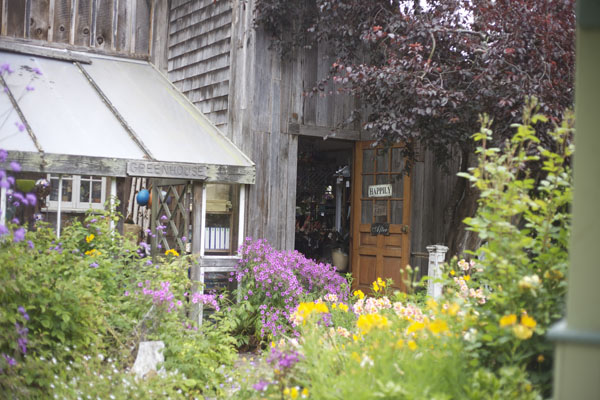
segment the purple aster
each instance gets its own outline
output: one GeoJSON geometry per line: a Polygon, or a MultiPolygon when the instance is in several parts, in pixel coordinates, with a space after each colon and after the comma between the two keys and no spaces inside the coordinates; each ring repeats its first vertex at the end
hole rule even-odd
{"type": "Polygon", "coordinates": [[[9,231],[7,227],[3,225],[0,224],[0,236],[4,235],[8,233],[9,233],[9,231]]]}
{"type": "Polygon", "coordinates": [[[26,88],[27,91],[34,91],[35,89],[33,86],[29,85],[27,85],[26,88]]]}
{"type": "Polygon", "coordinates": [[[35,68],[32,68],[32,71],[36,73],[38,75],[43,75],[42,71],[37,67],[33,67],[35,68]]]}
{"type": "Polygon", "coordinates": [[[24,307],[23,306],[19,306],[18,308],[19,314],[20,312],[24,319],[28,321],[29,320],[29,316],[26,311],[24,307]]]}
{"type": "Polygon", "coordinates": [[[268,382],[262,380],[252,386],[257,391],[265,391],[268,387],[268,382]]]}
{"type": "Polygon", "coordinates": [[[10,64],[6,63],[5,63],[0,66],[0,74],[4,72],[10,73],[15,72],[11,69],[10,64]]]}
{"type": "Polygon", "coordinates": [[[27,193],[25,197],[25,198],[29,204],[29,205],[34,206],[35,206],[37,202],[37,198],[35,194],[31,193],[27,193]]]}
{"type": "Polygon", "coordinates": [[[15,122],[15,126],[17,127],[19,132],[23,132],[25,130],[25,126],[22,122],[18,121],[19,122],[15,122]]]}
{"type": "Polygon", "coordinates": [[[98,268],[99,264],[95,262],[91,262],[93,263],[89,264],[89,267],[92,268],[98,268]]]}
{"type": "Polygon", "coordinates": [[[3,354],[3,356],[7,362],[9,366],[15,366],[16,364],[16,360],[13,358],[5,354],[3,354]]]}
{"type": "Polygon", "coordinates": [[[7,151],[3,149],[0,149],[0,162],[5,162],[7,157],[7,151]]]}
{"type": "Polygon", "coordinates": [[[21,171],[21,167],[19,163],[15,161],[11,161],[10,165],[11,169],[15,172],[19,172],[21,171]]]}
{"type": "Polygon", "coordinates": [[[17,228],[13,233],[13,241],[16,242],[20,242],[24,240],[25,236],[25,229],[23,228],[17,228]]]}

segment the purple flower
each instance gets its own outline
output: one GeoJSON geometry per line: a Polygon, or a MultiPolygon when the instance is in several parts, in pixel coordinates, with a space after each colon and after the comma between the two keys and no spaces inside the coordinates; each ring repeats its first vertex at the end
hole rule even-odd
{"type": "Polygon", "coordinates": [[[94,218],[89,221],[90,223],[94,223],[98,221],[96,220],[98,219],[94,218]]]}
{"type": "Polygon", "coordinates": [[[182,236],[181,239],[182,242],[186,242],[187,240],[188,239],[184,236],[182,236]]]}
{"type": "Polygon", "coordinates": [[[13,233],[13,241],[16,242],[20,242],[24,240],[25,236],[25,229],[23,228],[17,228],[13,233]]]}
{"type": "Polygon", "coordinates": [[[2,74],[4,72],[10,73],[15,72],[11,69],[10,64],[6,63],[5,63],[0,66],[0,74],[2,74]]]}
{"type": "Polygon", "coordinates": [[[29,85],[27,85],[26,88],[27,91],[34,91],[35,89],[33,86],[29,85]]]}
{"type": "Polygon", "coordinates": [[[43,75],[42,71],[37,67],[33,67],[35,68],[32,68],[32,71],[36,73],[38,75],[43,75]]]}
{"type": "Polygon", "coordinates": [[[257,391],[265,391],[268,387],[268,382],[262,380],[252,386],[257,391]]]}
{"type": "Polygon", "coordinates": [[[35,194],[31,193],[27,193],[25,197],[29,204],[29,205],[34,206],[35,206],[37,202],[37,198],[35,194]]]}
{"type": "Polygon", "coordinates": [[[18,121],[19,122],[15,122],[15,126],[17,127],[19,132],[23,132],[25,130],[25,126],[22,122],[18,121]]]}
{"type": "Polygon", "coordinates": [[[7,155],[7,151],[3,149],[0,149],[0,162],[5,162],[8,154],[7,155]]]}
{"type": "Polygon", "coordinates": [[[31,240],[27,240],[29,241],[27,242],[30,249],[34,249],[34,247],[35,247],[33,242],[31,240]]]}
{"type": "Polygon", "coordinates": [[[126,297],[130,295],[129,291],[126,290],[124,293],[125,298],[126,297]]]}
{"type": "Polygon", "coordinates": [[[21,313],[21,314],[26,321],[30,320],[29,319],[29,316],[26,311],[24,307],[23,306],[19,306],[18,308],[18,312],[21,313]]]}
{"type": "Polygon", "coordinates": [[[145,264],[147,266],[151,266],[152,265],[152,261],[151,260],[147,260],[145,264]]]}
{"type": "Polygon", "coordinates": [[[7,227],[3,225],[0,224],[0,236],[4,235],[8,233],[9,233],[9,231],[7,227]]]}
{"type": "Polygon", "coordinates": [[[19,172],[21,171],[21,167],[19,163],[15,161],[11,161],[10,165],[11,169],[15,172],[19,172]]]}
{"type": "Polygon", "coordinates": [[[89,267],[92,268],[98,268],[99,266],[99,264],[95,262],[93,262],[89,264],[89,267]]]}
{"type": "Polygon", "coordinates": [[[5,354],[3,354],[3,356],[7,362],[9,366],[15,366],[16,364],[16,360],[13,358],[5,354]]]}

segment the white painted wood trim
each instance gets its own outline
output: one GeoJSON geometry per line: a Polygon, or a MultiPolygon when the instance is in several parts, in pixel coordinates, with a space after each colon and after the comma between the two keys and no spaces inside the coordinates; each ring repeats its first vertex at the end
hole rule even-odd
{"type": "Polygon", "coordinates": [[[62,195],[63,181],[62,174],[60,174],[59,177],[58,195],[57,214],[57,238],[60,238],[62,211],[62,195]]]}
{"type": "MultiPolygon", "coordinates": [[[[245,217],[245,202],[246,200],[245,195],[246,185],[240,185],[239,213],[239,217],[238,240],[238,250],[244,242],[245,237],[244,233],[245,217]]],[[[239,257],[239,253],[235,252],[237,253],[239,257]]]]}
{"type": "MultiPolygon", "coordinates": [[[[203,183],[202,194],[202,218],[200,234],[201,238],[200,243],[200,257],[204,257],[205,251],[205,240],[206,218],[206,183],[203,183]]],[[[203,284],[203,274],[202,269],[200,273],[203,284]]]]}
{"type": "Polygon", "coordinates": [[[0,211],[1,209],[0,218],[0,225],[6,225],[6,216],[7,196],[7,191],[4,187],[0,189],[0,211]]]}

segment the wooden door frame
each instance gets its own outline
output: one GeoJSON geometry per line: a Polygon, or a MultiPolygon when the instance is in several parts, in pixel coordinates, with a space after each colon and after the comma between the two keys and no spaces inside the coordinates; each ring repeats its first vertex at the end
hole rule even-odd
{"type": "MultiPolygon", "coordinates": [[[[360,239],[355,235],[360,235],[361,216],[362,178],[363,157],[362,151],[366,148],[374,143],[373,141],[356,141],[353,151],[352,189],[350,242],[351,244],[350,259],[351,271],[353,275],[352,290],[357,289],[360,281],[360,271],[358,270],[359,246],[355,241],[360,239]]],[[[402,232],[405,236],[403,241],[402,258],[405,268],[409,263],[410,259],[411,219],[412,198],[411,181],[410,175],[404,175],[402,226],[408,226],[408,232],[402,232]]],[[[383,258],[377,262],[377,276],[383,277],[383,258]]],[[[377,235],[377,246],[382,245],[386,237],[382,235],[377,235]]],[[[403,291],[407,290],[405,282],[394,282],[403,291]]],[[[390,227],[390,232],[395,233],[402,228],[390,227]]],[[[405,270],[403,274],[403,279],[406,280],[407,274],[405,270]]],[[[388,216],[389,214],[389,206],[388,207],[388,216]]]]}

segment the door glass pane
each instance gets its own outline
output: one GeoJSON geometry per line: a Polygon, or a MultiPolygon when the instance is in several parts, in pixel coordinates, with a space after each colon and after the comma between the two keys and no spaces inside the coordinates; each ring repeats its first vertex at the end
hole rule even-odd
{"type": "Polygon", "coordinates": [[[393,148],[392,151],[392,167],[391,172],[401,172],[401,171],[404,166],[404,159],[403,159],[401,151],[403,149],[397,148],[393,148]]]}
{"type": "Polygon", "coordinates": [[[362,193],[362,197],[364,197],[364,198],[368,197],[368,187],[374,184],[374,176],[372,175],[365,175],[364,177],[363,175],[362,193]]]}
{"type": "Polygon", "coordinates": [[[367,149],[363,150],[363,173],[372,173],[374,172],[374,168],[375,150],[373,149],[367,149]]]}
{"type": "Polygon", "coordinates": [[[390,179],[389,175],[377,175],[377,176],[376,180],[378,185],[381,184],[386,184],[390,183],[390,179]]]}
{"type": "Polygon", "coordinates": [[[402,174],[395,174],[391,176],[392,190],[392,197],[397,198],[399,198],[403,197],[403,182],[404,182],[402,174]]]}
{"type": "Polygon", "coordinates": [[[388,200],[376,200],[373,209],[374,218],[374,222],[384,222],[382,223],[388,222],[388,200]]]}
{"type": "Polygon", "coordinates": [[[376,161],[377,163],[377,172],[388,172],[389,170],[389,157],[390,153],[389,149],[377,149],[376,161]]]}
{"type": "Polygon", "coordinates": [[[402,218],[403,208],[403,201],[401,200],[392,200],[391,203],[391,224],[402,224],[403,222],[402,218]]]}
{"type": "Polygon", "coordinates": [[[91,202],[96,203],[101,203],[102,201],[101,195],[102,191],[102,182],[100,181],[94,181],[92,184],[92,191],[91,196],[92,194],[91,202]]]}
{"type": "MultiPolygon", "coordinates": [[[[62,201],[65,202],[72,202],[72,176],[68,175],[63,176],[62,201]]],[[[52,176],[50,181],[51,185],[50,200],[53,201],[58,201],[58,196],[59,178],[56,176],[52,176]]]]}
{"type": "Polygon", "coordinates": [[[361,223],[364,224],[371,224],[373,220],[373,201],[371,200],[362,200],[361,203],[361,223]]]}

